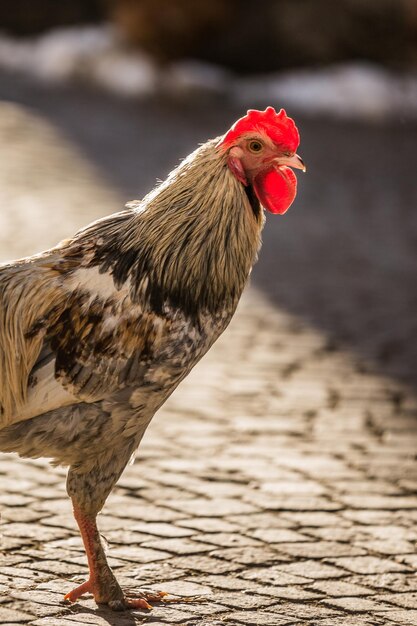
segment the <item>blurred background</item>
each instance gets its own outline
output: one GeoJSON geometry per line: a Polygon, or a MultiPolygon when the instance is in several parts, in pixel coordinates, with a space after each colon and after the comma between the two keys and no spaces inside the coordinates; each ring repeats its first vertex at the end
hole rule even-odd
{"type": "Polygon", "coordinates": [[[328,351],[351,350],[359,369],[380,372],[415,386],[417,382],[417,185],[415,158],[417,139],[417,0],[251,0],[213,0],[206,2],[175,0],[15,0],[11,3],[0,0],[0,239],[2,260],[38,251],[75,231],[90,220],[119,209],[128,200],[143,195],[199,143],[224,132],[248,107],[283,106],[296,119],[302,138],[300,150],[309,172],[299,176],[298,200],[284,218],[268,216],[262,253],[251,283],[276,306],[320,330],[327,336],[328,351]]]}

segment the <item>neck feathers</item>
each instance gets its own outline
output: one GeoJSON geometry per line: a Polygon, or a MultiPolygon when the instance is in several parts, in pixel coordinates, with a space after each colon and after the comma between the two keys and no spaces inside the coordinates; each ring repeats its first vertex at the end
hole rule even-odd
{"type": "Polygon", "coordinates": [[[118,239],[118,245],[109,237],[101,237],[106,243],[98,251],[100,264],[112,269],[116,283],[122,283],[130,276],[134,297],[145,291],[154,307],[161,308],[166,304],[180,307],[189,314],[196,314],[200,311],[216,312],[227,306],[235,306],[243,290],[260,245],[260,234],[263,224],[263,213],[259,206],[251,206],[244,188],[230,172],[225,159],[213,140],[198,149],[170,174],[167,180],[145,197],[142,202],[130,204],[134,211],[121,213],[125,227],[118,223],[113,235],[118,239]]]}

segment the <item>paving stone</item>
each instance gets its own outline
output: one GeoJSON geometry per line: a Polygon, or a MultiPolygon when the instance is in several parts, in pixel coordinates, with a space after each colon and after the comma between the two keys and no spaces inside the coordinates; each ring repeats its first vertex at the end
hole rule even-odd
{"type": "Polygon", "coordinates": [[[327,480],[326,484],[331,486],[332,490],[341,491],[342,493],[353,494],[357,494],[364,493],[373,495],[378,492],[382,495],[400,495],[402,492],[399,487],[388,482],[369,480],[344,480],[346,481],[338,480],[337,481],[331,480],[332,481],[327,480]]]}
{"type": "Polygon", "coordinates": [[[0,581],[4,587],[3,592],[6,598],[10,596],[11,592],[11,586],[15,591],[20,590],[26,590],[31,583],[33,586],[33,581],[29,582],[27,578],[13,577],[14,578],[0,576],[0,581]]]}
{"type": "Polygon", "coordinates": [[[150,486],[150,482],[140,477],[134,472],[133,473],[129,472],[129,468],[127,468],[120,479],[118,481],[118,487],[124,489],[136,491],[141,490],[146,487],[150,486]]]}
{"type": "Polygon", "coordinates": [[[350,576],[347,580],[352,583],[362,585],[360,584],[368,585],[376,590],[385,589],[394,592],[406,592],[417,591],[417,578],[413,572],[407,574],[401,573],[387,573],[376,575],[362,575],[350,576]]]}
{"type": "Polygon", "coordinates": [[[50,485],[42,485],[30,490],[31,496],[37,499],[42,499],[47,501],[51,501],[51,502],[55,500],[63,497],[64,493],[62,486],[53,487],[50,485]]]}
{"type": "Polygon", "coordinates": [[[244,501],[266,510],[287,511],[336,511],[342,509],[342,505],[326,499],[322,497],[302,496],[275,496],[272,498],[266,494],[254,492],[244,496],[244,501]]]}
{"type": "Polygon", "coordinates": [[[51,541],[44,545],[37,545],[36,548],[30,548],[28,552],[29,556],[34,557],[32,558],[46,559],[55,555],[59,557],[66,554],[70,557],[75,557],[81,554],[85,553],[80,535],[76,536],[73,536],[56,541],[51,541]]]}
{"type": "MultiPolygon", "coordinates": [[[[317,592],[313,591],[309,589],[305,586],[292,585],[282,586],[283,587],[275,586],[268,590],[270,594],[277,598],[288,600],[300,601],[303,600],[315,600],[320,598],[321,594],[317,592]]],[[[266,592],[264,589],[264,593],[266,592]]]]}
{"type": "Polygon", "coordinates": [[[17,537],[27,539],[35,539],[41,542],[46,542],[53,539],[58,539],[67,537],[69,533],[63,529],[55,529],[48,528],[40,524],[30,523],[10,523],[2,529],[3,536],[8,537],[17,537]]]}
{"type": "Polygon", "coordinates": [[[288,574],[299,576],[307,576],[311,579],[327,579],[338,578],[346,575],[345,571],[339,567],[335,567],[318,561],[308,560],[279,565],[279,570],[288,574]]]}
{"type": "Polygon", "coordinates": [[[152,522],[143,522],[139,524],[134,524],[131,528],[131,530],[141,532],[150,535],[154,535],[158,537],[167,538],[186,537],[194,534],[193,530],[173,524],[152,522]]]}
{"type": "Polygon", "coordinates": [[[25,555],[24,557],[22,554],[10,553],[2,553],[1,556],[1,561],[0,563],[2,567],[7,567],[17,565],[23,563],[27,563],[31,560],[25,555]]]}
{"type": "Polygon", "coordinates": [[[408,611],[400,610],[391,610],[386,612],[381,612],[381,615],[392,623],[401,624],[401,626],[417,626],[417,611],[413,610],[406,610],[408,611]]]}
{"type": "Polygon", "coordinates": [[[44,512],[50,514],[59,514],[63,513],[68,515],[71,511],[71,506],[68,500],[68,497],[64,497],[63,493],[61,498],[55,498],[50,500],[43,498],[41,498],[33,503],[32,506],[35,511],[44,512]]]}
{"type": "Polygon", "coordinates": [[[383,510],[385,509],[397,511],[401,509],[417,509],[417,497],[411,496],[395,496],[373,495],[367,494],[365,495],[360,495],[350,496],[345,495],[339,496],[339,500],[345,503],[350,507],[362,509],[374,509],[383,510]]]}
{"type": "MultiPolygon", "coordinates": [[[[112,516],[131,519],[136,521],[165,522],[175,521],[181,519],[182,515],[164,507],[158,507],[154,505],[145,503],[139,500],[138,500],[137,504],[127,503],[123,503],[123,507],[115,507],[112,510],[112,516]]],[[[131,501],[134,498],[130,498],[131,501]]]]}
{"type": "Polygon", "coordinates": [[[255,538],[259,539],[264,542],[269,544],[291,542],[310,541],[311,538],[298,532],[288,529],[273,528],[267,529],[262,528],[251,532],[250,535],[255,538]]]}
{"type": "Polygon", "coordinates": [[[25,578],[33,581],[35,576],[36,581],[40,581],[47,580],[53,576],[52,574],[49,575],[45,573],[35,572],[29,568],[18,565],[16,566],[8,566],[0,567],[0,575],[5,576],[9,578],[9,580],[14,580],[17,578],[25,578]]]}
{"type": "MultiPolygon", "coordinates": [[[[340,513],[341,516],[354,522],[357,522],[361,524],[373,526],[378,524],[386,526],[396,525],[401,519],[404,513],[390,510],[347,510],[340,513]]],[[[406,514],[411,519],[412,512],[406,514]]]]}
{"type": "Polygon", "coordinates": [[[243,565],[224,560],[203,555],[204,556],[196,555],[192,555],[185,557],[175,557],[170,560],[170,563],[173,567],[183,569],[187,572],[205,572],[209,574],[220,574],[234,572],[241,569],[243,565]]]}
{"type": "MultiPolygon", "coordinates": [[[[67,619],[64,617],[58,617],[55,615],[52,617],[42,617],[32,622],[32,626],[70,626],[70,624],[79,623],[81,621],[76,617],[72,616],[67,619]]],[[[102,620],[97,615],[97,618],[93,617],[93,621],[92,623],[100,626],[104,626],[104,620],[102,620]]],[[[81,623],[88,624],[88,620],[81,623]]]]}
{"type": "Polygon", "coordinates": [[[134,546],[120,546],[112,548],[112,556],[123,560],[137,562],[148,563],[168,558],[171,555],[167,552],[134,546]]]}
{"type": "Polygon", "coordinates": [[[239,591],[246,594],[251,594],[254,596],[270,596],[274,599],[278,598],[299,599],[317,598],[318,594],[306,590],[297,586],[289,587],[277,587],[256,582],[257,581],[234,577],[231,575],[206,575],[200,576],[193,576],[192,580],[199,583],[210,585],[213,590],[230,591],[239,591]]]}
{"type": "MultiPolygon", "coordinates": [[[[416,531],[412,528],[408,528],[404,526],[392,525],[388,526],[367,526],[358,524],[347,527],[337,527],[309,528],[307,531],[310,536],[331,540],[346,542],[353,542],[364,547],[375,541],[380,542],[381,546],[386,543],[390,549],[389,544],[392,543],[412,541],[417,540],[416,531]]],[[[395,551],[394,554],[400,553],[400,551],[395,551]]]]}
{"type": "Polygon", "coordinates": [[[264,528],[268,529],[275,528],[290,528],[296,525],[287,519],[286,520],[286,515],[276,512],[264,512],[260,513],[256,513],[249,515],[232,515],[227,518],[230,521],[244,527],[246,529],[259,529],[264,528]]]}
{"type": "Polygon", "coordinates": [[[30,569],[41,572],[51,573],[60,576],[71,576],[75,574],[80,574],[84,572],[86,568],[82,566],[60,561],[43,560],[25,565],[30,569]]]}
{"type": "MultiPolygon", "coordinates": [[[[191,618],[190,613],[180,609],[169,607],[168,605],[162,606],[158,605],[153,608],[151,620],[156,619],[160,619],[165,624],[187,624],[188,620],[191,618]]],[[[143,618],[143,611],[142,616],[143,618]]]]}
{"type": "MultiPolygon", "coordinates": [[[[164,582],[163,586],[163,590],[170,594],[180,596],[192,597],[193,596],[205,596],[212,595],[213,592],[210,586],[199,584],[198,583],[184,580],[173,580],[175,581],[164,582]]],[[[157,589],[157,585],[151,585],[150,588],[153,589],[157,589]]]]}
{"type": "Polygon", "coordinates": [[[224,520],[226,519],[201,517],[202,518],[194,518],[183,520],[179,520],[176,524],[182,528],[201,531],[207,533],[230,533],[237,530],[238,528],[237,524],[224,520]]]}
{"type": "MultiPolygon", "coordinates": [[[[43,618],[37,620],[33,622],[33,626],[69,626],[75,624],[82,624],[94,626],[109,626],[109,619],[114,619],[109,611],[103,611],[102,609],[101,614],[93,614],[84,612],[79,614],[74,613],[60,617],[56,616],[43,618]]],[[[132,626],[132,624],[140,624],[145,622],[143,617],[138,620],[132,621],[132,617],[122,615],[117,616],[117,626],[132,626]]]]}
{"type": "Polygon", "coordinates": [[[251,609],[270,606],[276,604],[278,601],[270,596],[261,596],[250,593],[243,593],[239,591],[234,592],[222,593],[216,593],[215,599],[223,605],[230,608],[239,609],[251,609]]]}
{"type": "Polygon", "coordinates": [[[385,618],[380,616],[383,612],[376,614],[375,612],[370,618],[357,613],[351,617],[345,613],[342,617],[333,617],[329,619],[324,619],[317,622],[313,622],[314,626],[337,626],[387,626],[388,623],[392,624],[392,622],[387,622],[385,618]]]}
{"type": "Polygon", "coordinates": [[[33,503],[35,499],[31,497],[18,494],[0,494],[0,504],[9,507],[17,507],[24,506],[30,503],[33,503]]]}
{"type": "Polygon", "coordinates": [[[175,579],[182,578],[186,575],[186,571],[172,565],[172,560],[168,562],[169,561],[158,561],[150,563],[144,563],[137,566],[133,566],[129,563],[128,568],[128,572],[130,576],[137,580],[151,582],[170,581],[175,579]]]}
{"type": "Polygon", "coordinates": [[[341,612],[331,607],[323,606],[323,604],[315,602],[314,603],[302,602],[303,603],[296,602],[282,601],[276,606],[276,610],[288,616],[293,616],[293,619],[301,618],[307,620],[319,620],[328,617],[336,617],[341,614],[341,612]]]}
{"type": "Polygon", "coordinates": [[[367,596],[377,592],[368,587],[355,584],[342,580],[326,580],[314,584],[307,588],[322,593],[328,596],[336,597],[353,596],[367,596]]]}
{"type": "Polygon", "coordinates": [[[319,558],[335,556],[344,556],[348,555],[353,556],[366,554],[365,550],[354,545],[344,543],[327,541],[318,541],[316,542],[290,543],[283,543],[279,544],[279,550],[290,555],[303,558],[319,558]]]}
{"type": "Polygon", "coordinates": [[[349,571],[362,574],[373,574],[402,571],[406,572],[412,570],[407,566],[401,565],[391,560],[370,556],[356,556],[356,557],[328,559],[327,560],[337,566],[342,567],[349,571]]]}
{"type": "Polygon", "coordinates": [[[236,533],[201,533],[193,536],[193,540],[211,543],[212,545],[212,551],[219,547],[230,548],[257,547],[263,548],[263,543],[248,536],[236,533]]]}
{"type": "Polygon", "coordinates": [[[417,568],[417,554],[409,555],[405,555],[397,556],[397,560],[400,562],[410,566],[412,569],[416,570],[417,568]]]}
{"type": "Polygon", "coordinates": [[[260,565],[270,563],[275,563],[289,560],[285,555],[281,555],[267,547],[263,547],[242,546],[244,547],[226,548],[219,550],[215,550],[209,555],[217,558],[238,563],[245,565],[260,565]]]}
{"type": "Polygon", "coordinates": [[[191,500],[184,500],[170,501],[170,507],[181,512],[191,515],[206,517],[221,517],[236,514],[251,513],[257,510],[256,508],[246,503],[233,499],[217,499],[213,500],[197,499],[193,499],[191,500]]]}
{"type": "Polygon", "coordinates": [[[101,532],[101,536],[105,539],[110,546],[121,545],[125,546],[130,545],[134,546],[141,545],[146,548],[144,544],[148,542],[152,542],[155,538],[153,536],[143,533],[138,532],[134,532],[130,530],[122,530],[118,529],[116,530],[108,530],[104,532],[106,533],[101,532]]]}
{"type": "Polygon", "coordinates": [[[374,599],[378,601],[385,602],[409,609],[417,610],[417,593],[387,593],[377,595],[374,599]]]}
{"type": "Polygon", "coordinates": [[[302,494],[310,496],[313,495],[320,495],[326,493],[326,488],[319,483],[307,480],[289,481],[266,482],[261,485],[261,490],[270,494],[278,495],[288,495],[290,496],[302,494]]]}
{"type": "MultiPolygon", "coordinates": [[[[69,530],[74,534],[78,534],[78,528],[74,518],[66,514],[59,515],[48,515],[42,519],[42,524],[45,526],[49,526],[61,528],[65,528],[69,530]]],[[[99,517],[99,523],[101,521],[99,517]]]]}
{"type": "Polygon", "coordinates": [[[362,613],[380,611],[388,608],[387,603],[378,602],[373,599],[354,597],[345,597],[341,598],[338,598],[322,600],[323,603],[332,607],[341,608],[348,611],[362,613]]]}
{"type": "Polygon", "coordinates": [[[48,514],[43,514],[22,506],[17,507],[1,507],[1,516],[3,521],[23,523],[32,522],[36,522],[46,517],[48,514]]]}
{"type": "Polygon", "coordinates": [[[302,530],[309,536],[310,540],[317,539],[321,539],[334,542],[340,542],[350,544],[354,540],[365,536],[358,527],[348,526],[340,526],[330,527],[326,526],[321,528],[311,527],[302,530]]]}
{"type": "Polygon", "coordinates": [[[22,623],[27,623],[33,621],[33,615],[11,608],[7,606],[0,606],[0,623],[5,625],[9,624],[22,623]]]}
{"type": "Polygon", "coordinates": [[[217,615],[219,618],[227,611],[227,607],[217,602],[217,600],[213,598],[203,602],[202,599],[197,598],[193,600],[185,600],[177,606],[188,613],[188,619],[195,619],[197,622],[205,616],[212,618],[217,615]]]}
{"type": "Polygon", "coordinates": [[[282,515],[283,518],[287,519],[293,523],[299,524],[302,527],[319,527],[319,528],[327,526],[350,526],[351,522],[342,518],[344,513],[333,512],[311,511],[289,512],[285,511],[282,515]]]}
{"type": "Polygon", "coordinates": [[[400,539],[382,539],[380,540],[363,540],[354,542],[355,546],[360,547],[373,552],[389,556],[391,555],[400,557],[402,555],[411,554],[415,552],[415,547],[413,543],[400,539]]]}
{"type": "Polygon", "coordinates": [[[3,551],[7,551],[20,549],[26,546],[33,545],[35,539],[26,538],[22,538],[3,536],[1,542],[1,547],[3,551]]]}
{"type": "Polygon", "coordinates": [[[197,541],[191,540],[187,538],[168,538],[166,539],[162,539],[147,541],[141,544],[145,548],[153,548],[171,553],[177,555],[196,554],[206,552],[213,550],[213,545],[197,541]]]}
{"type": "Polygon", "coordinates": [[[18,592],[16,591],[12,592],[11,596],[19,600],[27,601],[31,603],[35,603],[54,606],[58,605],[62,600],[62,595],[54,592],[37,589],[37,590],[20,591],[18,592]]]}
{"type": "MultiPolygon", "coordinates": [[[[137,524],[137,520],[130,520],[126,521],[121,518],[106,514],[99,514],[97,521],[99,530],[105,534],[106,534],[110,531],[119,531],[121,530],[141,533],[142,535],[146,535],[151,539],[151,535],[143,532],[136,528],[137,524]]],[[[80,536],[78,532],[76,536],[80,536]]]]}
{"type": "Polygon", "coordinates": [[[417,528],[398,525],[379,525],[373,526],[360,527],[365,536],[369,536],[376,539],[382,539],[389,541],[394,539],[398,540],[417,541],[417,528]]]}
{"type": "Polygon", "coordinates": [[[272,567],[260,568],[254,568],[240,574],[238,575],[244,579],[258,581],[264,584],[270,584],[279,586],[286,585],[304,584],[312,581],[312,579],[305,576],[295,574],[286,571],[281,568],[284,566],[270,566],[272,567]]]}
{"type": "Polygon", "coordinates": [[[240,623],[250,626],[254,625],[259,626],[285,626],[290,624],[295,626],[300,623],[298,620],[294,622],[294,618],[290,618],[274,613],[263,611],[235,611],[224,616],[223,619],[226,624],[231,623],[233,624],[240,623]]]}
{"type": "Polygon", "coordinates": [[[168,487],[161,485],[159,485],[152,488],[144,489],[137,494],[129,493],[129,497],[136,497],[141,499],[141,501],[149,501],[157,506],[159,505],[162,507],[169,506],[170,502],[172,501],[195,498],[195,494],[184,488],[182,489],[172,487],[168,487]]]}
{"type": "MultiPolygon", "coordinates": [[[[17,599],[18,602],[25,611],[26,612],[32,614],[38,618],[52,616],[56,616],[58,607],[61,609],[60,612],[63,615],[68,614],[70,611],[63,610],[58,604],[52,605],[44,604],[26,600],[23,602],[19,602],[19,599],[17,599]]],[[[62,603],[63,595],[61,595],[59,602],[62,603]]]]}

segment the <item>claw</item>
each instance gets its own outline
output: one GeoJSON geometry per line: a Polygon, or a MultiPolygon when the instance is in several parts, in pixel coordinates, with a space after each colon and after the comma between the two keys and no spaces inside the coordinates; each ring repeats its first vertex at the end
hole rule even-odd
{"type": "Polygon", "coordinates": [[[151,610],[153,608],[151,604],[148,603],[146,599],[142,598],[138,598],[134,599],[125,598],[125,605],[129,608],[135,608],[151,610]]]}
{"type": "Polygon", "coordinates": [[[64,601],[73,603],[77,601],[80,597],[86,593],[93,593],[92,591],[91,584],[89,580],[88,580],[65,595],[64,601]]]}
{"type": "MultiPolygon", "coordinates": [[[[165,597],[169,595],[168,592],[160,591],[154,592],[150,591],[150,592],[145,591],[140,593],[141,597],[144,598],[150,602],[158,602],[165,597]]],[[[133,591],[128,591],[124,593],[128,600],[130,596],[134,599],[137,597],[137,593],[133,591]]]]}

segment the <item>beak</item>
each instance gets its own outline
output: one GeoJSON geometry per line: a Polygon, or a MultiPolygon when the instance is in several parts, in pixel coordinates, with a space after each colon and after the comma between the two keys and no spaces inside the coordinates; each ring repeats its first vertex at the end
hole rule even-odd
{"type": "Polygon", "coordinates": [[[300,169],[304,172],[306,172],[306,167],[302,159],[297,153],[292,156],[288,157],[280,157],[274,160],[278,166],[288,166],[292,168],[300,169]]]}

